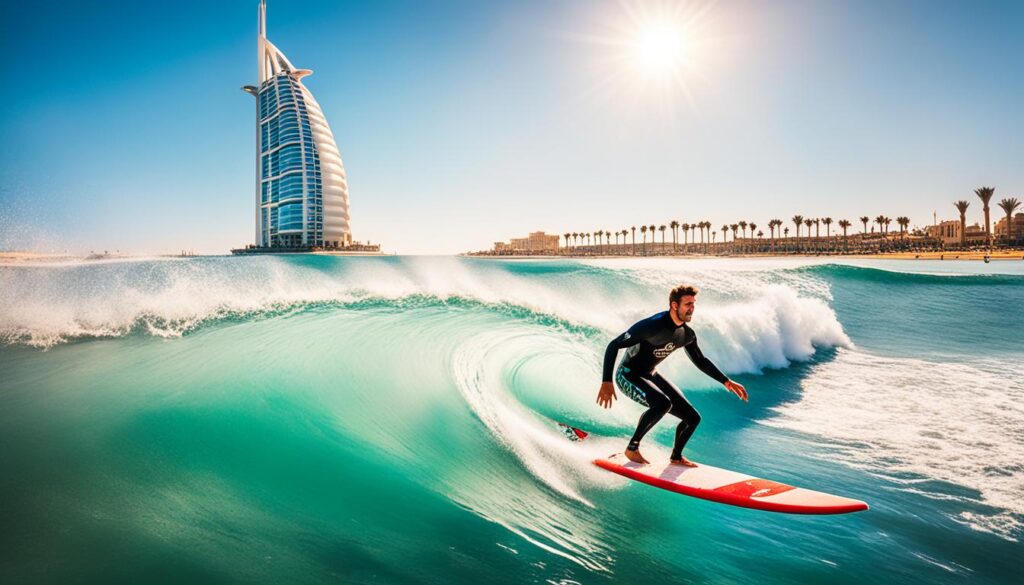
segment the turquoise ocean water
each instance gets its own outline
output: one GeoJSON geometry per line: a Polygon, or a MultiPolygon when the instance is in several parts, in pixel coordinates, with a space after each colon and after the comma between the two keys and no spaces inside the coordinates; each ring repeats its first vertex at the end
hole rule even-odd
{"type": "MultiPolygon", "coordinates": [[[[0,267],[0,580],[5,583],[148,582],[352,583],[1020,583],[1024,559],[1024,263],[767,260],[494,261],[441,257],[349,258],[299,256],[239,258],[221,257],[0,267]],[[604,345],[633,321],[665,308],[667,289],[682,280],[702,286],[694,322],[704,352],[751,391],[746,405],[698,373],[680,351],[660,371],[685,389],[705,420],[687,449],[691,457],[710,464],[869,501],[868,512],[832,517],[789,516],[728,507],[656,490],[598,469],[588,461],[622,448],[641,410],[625,399],[608,412],[594,405],[604,345]],[[567,441],[550,419],[586,428],[597,436],[581,444],[567,441]]],[[[667,456],[674,424],[665,420],[646,441],[647,457],[667,456]]]]}

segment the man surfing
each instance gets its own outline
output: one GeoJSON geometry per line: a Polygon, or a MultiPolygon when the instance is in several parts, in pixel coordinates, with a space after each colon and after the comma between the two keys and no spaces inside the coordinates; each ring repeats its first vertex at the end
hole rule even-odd
{"type": "Polygon", "coordinates": [[[623,393],[649,409],[641,415],[635,432],[623,454],[631,461],[644,464],[650,463],[639,452],[639,443],[656,423],[669,413],[681,419],[676,431],[674,444],[670,459],[672,463],[692,467],[697,465],[682,455],[682,451],[701,419],[699,414],[676,386],[655,371],[656,366],[676,349],[682,347],[697,368],[746,402],[749,397],[744,387],[725,376],[699,349],[694,331],[686,324],[692,320],[698,288],[691,285],[679,285],[669,293],[669,310],[639,321],[609,343],[604,357],[602,382],[596,402],[607,409],[617,397],[612,379],[613,366],[619,350],[628,348],[615,374],[615,379],[623,393]]]}

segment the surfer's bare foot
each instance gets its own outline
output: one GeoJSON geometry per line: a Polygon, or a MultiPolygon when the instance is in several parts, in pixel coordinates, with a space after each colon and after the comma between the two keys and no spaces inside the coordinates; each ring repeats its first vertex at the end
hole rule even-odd
{"type": "Polygon", "coordinates": [[[670,464],[680,465],[688,467],[697,467],[697,464],[683,456],[678,457],[680,458],[670,458],[670,464]]]}
{"type": "Polygon", "coordinates": [[[630,461],[642,464],[650,464],[640,453],[638,449],[631,449],[627,448],[624,452],[624,454],[630,461]]]}

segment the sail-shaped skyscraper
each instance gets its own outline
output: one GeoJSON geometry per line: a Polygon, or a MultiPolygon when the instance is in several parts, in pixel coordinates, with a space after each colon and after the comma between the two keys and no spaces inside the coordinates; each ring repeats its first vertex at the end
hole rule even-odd
{"type": "Polygon", "coordinates": [[[258,85],[242,88],[257,98],[256,116],[257,120],[256,241],[257,248],[344,247],[352,244],[347,180],[342,160],[331,130],[318,103],[301,80],[313,71],[295,68],[286,57],[266,36],[266,3],[262,0],[259,5],[257,51],[258,85]]]}

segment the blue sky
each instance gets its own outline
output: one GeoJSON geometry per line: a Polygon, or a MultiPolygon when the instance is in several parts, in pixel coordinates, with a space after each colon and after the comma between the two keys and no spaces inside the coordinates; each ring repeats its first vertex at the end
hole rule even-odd
{"type": "MultiPolygon", "coordinates": [[[[764,225],[772,217],[910,216],[913,226],[955,216],[954,199],[970,199],[969,221],[981,220],[974,187],[996,186],[996,198],[1024,195],[1024,2],[729,0],[707,2],[551,0],[510,2],[269,0],[268,36],[296,65],[316,71],[304,81],[317,97],[334,131],[349,177],[354,236],[400,253],[448,253],[477,249],[537,229],[551,232],[617,230],[634,225],[709,220],[715,225],[742,219],[764,225]],[[681,13],[690,53],[677,79],[641,73],[630,50],[639,13],[654,21],[671,12],[681,13]]],[[[46,1],[0,4],[0,45],[8,68],[0,119],[0,248],[43,250],[218,253],[252,241],[254,209],[254,103],[239,87],[255,81],[256,0],[77,3],[46,1]]]]}

